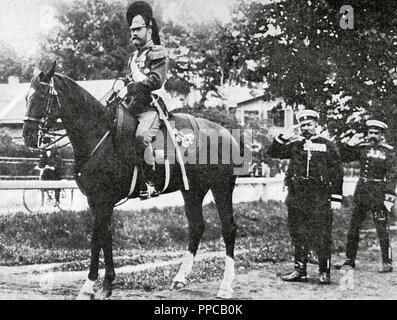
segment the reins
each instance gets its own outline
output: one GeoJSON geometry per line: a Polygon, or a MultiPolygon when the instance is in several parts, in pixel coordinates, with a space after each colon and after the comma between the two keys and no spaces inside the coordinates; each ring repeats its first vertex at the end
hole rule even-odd
{"type": "MultiPolygon", "coordinates": [[[[44,146],[37,148],[43,151],[54,149],[58,150],[67,146],[71,143],[69,142],[59,146],[54,145],[68,135],[66,134],[59,134],[47,127],[49,123],[52,112],[51,107],[53,97],[55,97],[58,111],[62,110],[62,107],[59,99],[58,92],[55,88],[53,79],[52,77],[49,83],[41,82],[39,83],[49,88],[48,97],[46,103],[46,113],[44,119],[39,119],[32,117],[25,116],[24,121],[31,121],[39,123],[43,125],[42,132],[44,128],[45,134],[44,132],[43,136],[48,135],[56,137],[57,136],[59,137],[44,146]]],[[[111,130],[108,130],[100,140],[89,154],[90,157],[95,153],[110,134],[111,130]]],[[[105,118],[111,111],[110,106],[106,111],[102,118],[105,118]]],[[[78,120],[76,120],[71,128],[74,128],[78,120]]],[[[114,90],[114,83],[111,90],[115,91],[114,90]]],[[[110,92],[109,91],[105,96],[110,92]]],[[[120,79],[116,79],[116,81],[120,79]]]]}

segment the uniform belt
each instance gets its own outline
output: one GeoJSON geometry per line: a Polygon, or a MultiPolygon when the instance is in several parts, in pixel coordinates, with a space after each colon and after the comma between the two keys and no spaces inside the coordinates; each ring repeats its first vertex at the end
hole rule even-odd
{"type": "Polygon", "coordinates": [[[385,182],[385,180],[383,179],[373,179],[359,176],[361,177],[358,178],[364,182],[385,182]]]}
{"type": "Polygon", "coordinates": [[[325,177],[313,177],[297,176],[295,175],[289,178],[293,184],[295,181],[296,183],[309,184],[326,185],[327,183],[326,179],[323,178],[325,177]]]}

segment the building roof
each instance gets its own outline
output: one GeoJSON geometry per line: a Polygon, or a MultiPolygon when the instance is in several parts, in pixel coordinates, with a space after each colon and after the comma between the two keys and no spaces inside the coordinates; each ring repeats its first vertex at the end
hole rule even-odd
{"type": "Polygon", "coordinates": [[[265,101],[265,97],[264,95],[260,95],[262,96],[253,97],[246,100],[241,101],[237,103],[237,108],[241,107],[245,105],[250,104],[257,101],[265,101]]]}
{"type": "MultiPolygon", "coordinates": [[[[23,123],[23,119],[25,115],[25,111],[26,107],[24,99],[29,89],[30,83],[14,83],[10,84],[0,84],[0,124],[8,124],[23,123]]],[[[77,83],[89,92],[97,99],[101,101],[112,87],[114,80],[93,80],[89,81],[78,81],[77,83]]]]}

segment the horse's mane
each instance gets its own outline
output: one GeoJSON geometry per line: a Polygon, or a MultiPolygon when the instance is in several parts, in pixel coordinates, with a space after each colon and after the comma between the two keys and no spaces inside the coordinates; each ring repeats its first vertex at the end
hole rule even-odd
{"type": "Polygon", "coordinates": [[[86,112],[91,116],[100,117],[104,115],[107,110],[106,107],[91,94],[85,89],[79,85],[76,81],[65,75],[56,73],[54,75],[54,82],[56,90],[60,92],[67,97],[74,101],[75,104],[81,108],[83,107],[86,112]]]}

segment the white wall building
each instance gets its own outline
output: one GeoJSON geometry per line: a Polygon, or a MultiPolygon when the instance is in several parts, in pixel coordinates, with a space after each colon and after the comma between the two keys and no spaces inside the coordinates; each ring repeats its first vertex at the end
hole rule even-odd
{"type": "Polygon", "coordinates": [[[292,107],[286,105],[283,99],[279,98],[265,102],[265,97],[262,95],[237,103],[236,112],[236,117],[241,125],[247,125],[251,122],[255,122],[264,121],[269,127],[269,134],[274,136],[291,128],[294,124],[294,112],[292,107]]]}

